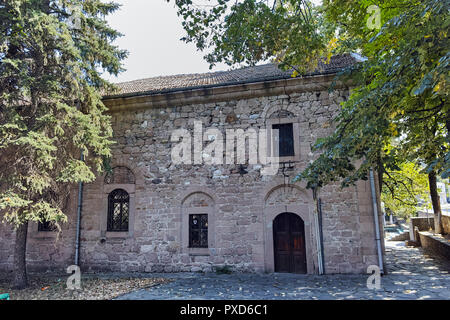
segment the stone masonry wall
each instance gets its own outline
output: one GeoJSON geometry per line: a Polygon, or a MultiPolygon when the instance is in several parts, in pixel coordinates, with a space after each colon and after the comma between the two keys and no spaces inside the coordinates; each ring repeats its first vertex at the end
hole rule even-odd
{"type": "MultiPolygon", "coordinates": [[[[68,219],[67,223],[61,223],[61,233],[51,232],[38,232],[38,224],[35,222],[29,222],[28,228],[27,249],[27,268],[32,271],[45,271],[53,269],[57,269],[64,272],[67,266],[74,264],[75,242],[76,224],[77,190],[75,185],[71,192],[66,213],[68,219]]],[[[13,253],[15,234],[14,229],[9,225],[0,222],[0,270],[12,270],[13,264],[13,253]]]]}
{"type": "MultiPolygon", "coordinates": [[[[314,216],[316,207],[311,192],[301,183],[291,183],[292,178],[316,156],[311,151],[311,146],[317,138],[328,135],[333,127],[331,121],[340,104],[349,94],[345,88],[331,92],[326,91],[293,93],[288,95],[269,96],[246,99],[168,107],[163,106],[133,111],[112,112],[115,144],[113,148],[112,167],[128,167],[134,176],[126,181],[112,181],[102,176],[92,183],[84,186],[80,258],[83,270],[138,271],[142,272],[211,271],[216,266],[230,265],[237,271],[273,271],[273,245],[271,233],[272,221],[277,214],[287,211],[298,214],[305,222],[308,273],[317,273],[317,248],[314,216]],[[292,168],[285,170],[286,178],[280,170],[276,176],[260,176],[261,165],[245,165],[247,173],[241,174],[238,164],[199,165],[175,164],[171,161],[171,151],[176,142],[171,142],[171,133],[178,128],[187,129],[192,135],[194,120],[202,121],[203,129],[216,128],[225,135],[226,129],[265,128],[267,119],[288,118],[298,123],[299,159],[292,168]],[[124,188],[130,195],[130,231],[116,233],[106,231],[107,196],[115,188],[124,188]],[[208,213],[209,248],[205,250],[187,248],[187,215],[193,213],[208,213]]],[[[377,264],[373,219],[369,183],[361,180],[357,185],[341,190],[338,184],[325,187],[319,193],[322,203],[325,267],[326,273],[363,273],[369,264],[377,264]]],[[[59,240],[36,231],[31,232],[27,257],[30,268],[64,268],[73,263],[76,208],[76,190],[74,189],[68,223],[64,228],[59,240]]],[[[0,225],[0,268],[9,269],[12,263],[12,233],[0,225]]],[[[34,231],[38,226],[30,226],[34,231]]]]}

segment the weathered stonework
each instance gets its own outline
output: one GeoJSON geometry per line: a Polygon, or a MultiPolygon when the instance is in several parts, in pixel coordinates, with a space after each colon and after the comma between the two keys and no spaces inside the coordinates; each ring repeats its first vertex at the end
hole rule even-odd
{"type": "MultiPolygon", "coordinates": [[[[332,120],[340,104],[349,94],[348,88],[342,85],[332,92],[327,92],[333,76],[318,76],[309,78],[286,80],[257,84],[105,100],[111,112],[114,136],[112,168],[121,168],[113,178],[102,176],[92,183],[85,185],[83,193],[80,260],[82,269],[149,272],[210,271],[216,266],[231,265],[236,271],[274,271],[274,256],[272,223],[277,215],[284,212],[296,213],[304,221],[308,273],[318,273],[317,242],[315,228],[316,201],[303,183],[292,183],[292,178],[316,156],[311,151],[311,146],[318,137],[324,137],[333,130],[332,120]],[[217,128],[224,134],[227,129],[265,128],[268,122],[288,119],[295,124],[298,154],[291,169],[273,176],[260,176],[261,165],[245,165],[247,173],[241,174],[238,165],[175,165],[171,160],[171,132],[177,128],[185,128],[192,133],[194,120],[202,121],[204,128],[217,128]],[[106,232],[107,194],[117,188],[122,188],[130,194],[130,226],[128,232],[106,232]],[[208,214],[208,248],[188,248],[188,214],[208,214]]],[[[353,187],[342,189],[336,184],[322,188],[318,194],[322,201],[325,269],[326,273],[365,273],[368,265],[377,264],[374,223],[369,182],[361,181],[353,187]]],[[[58,239],[53,232],[37,232],[36,224],[30,224],[27,259],[30,269],[65,268],[74,260],[77,192],[74,185],[68,216],[69,220],[58,239]]],[[[8,227],[0,224],[0,269],[11,269],[13,233],[8,227]]]]}

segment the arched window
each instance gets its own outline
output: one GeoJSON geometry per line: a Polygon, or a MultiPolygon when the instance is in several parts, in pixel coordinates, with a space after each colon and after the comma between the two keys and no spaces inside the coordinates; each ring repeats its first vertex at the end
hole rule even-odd
{"type": "Polygon", "coordinates": [[[125,190],[121,189],[114,189],[108,196],[108,214],[107,231],[128,231],[129,217],[129,207],[130,199],[129,195],[125,190]]]}

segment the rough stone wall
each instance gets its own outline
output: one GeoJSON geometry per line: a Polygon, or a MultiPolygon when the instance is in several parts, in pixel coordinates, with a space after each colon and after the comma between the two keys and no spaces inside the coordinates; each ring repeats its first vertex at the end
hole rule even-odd
{"type": "MultiPolygon", "coordinates": [[[[306,224],[308,273],[317,273],[317,249],[314,218],[315,206],[310,190],[306,190],[302,183],[289,184],[292,179],[314,156],[310,147],[318,137],[326,136],[332,129],[331,120],[336,113],[338,106],[348,95],[348,90],[307,92],[203,104],[152,108],[136,111],[120,111],[112,114],[115,144],[113,148],[113,167],[128,167],[136,178],[125,181],[111,181],[103,176],[84,187],[80,259],[83,268],[92,270],[143,271],[151,272],[198,271],[210,271],[216,266],[230,265],[238,271],[272,271],[273,255],[270,231],[274,214],[297,210],[306,224]],[[171,160],[171,134],[175,128],[185,128],[192,134],[194,120],[202,121],[204,130],[217,127],[224,135],[226,129],[264,128],[267,119],[290,118],[298,122],[299,147],[300,157],[293,167],[285,171],[286,177],[280,172],[275,176],[260,176],[261,165],[245,165],[246,174],[240,174],[239,165],[174,165],[171,160]],[[107,193],[120,186],[130,193],[130,231],[125,233],[106,232],[107,193]],[[209,214],[209,249],[197,250],[187,247],[187,215],[192,212],[209,214]]],[[[369,183],[361,181],[356,186],[341,190],[338,185],[330,185],[320,191],[323,207],[325,269],[327,273],[364,273],[368,265],[377,263],[369,183]]],[[[66,267],[73,262],[76,208],[76,200],[69,214],[69,222],[56,245],[54,239],[31,239],[28,248],[28,262],[31,267],[66,267]]],[[[10,265],[12,252],[4,242],[0,247],[0,268],[10,265]]],[[[2,232],[2,238],[9,238],[10,234],[2,232]]]]}
{"type": "Polygon", "coordinates": [[[15,234],[12,227],[3,223],[0,223],[0,270],[9,270],[12,268],[13,260],[13,241],[15,234]]]}
{"type": "MultiPolygon", "coordinates": [[[[61,223],[61,233],[51,232],[38,232],[38,224],[35,222],[29,222],[28,228],[27,249],[27,268],[31,271],[40,271],[55,270],[64,272],[68,266],[74,264],[76,223],[77,189],[75,185],[70,194],[67,209],[65,212],[68,218],[67,223],[61,223]]],[[[13,266],[13,254],[15,234],[13,227],[4,223],[0,223],[0,270],[12,270],[13,266]]]]}
{"type": "Polygon", "coordinates": [[[425,252],[439,257],[445,260],[450,260],[450,241],[441,236],[436,236],[429,232],[423,231],[419,232],[420,242],[421,246],[425,252]]]}
{"type": "MultiPolygon", "coordinates": [[[[414,233],[413,231],[416,226],[419,228],[419,231],[425,231],[434,230],[434,217],[433,213],[429,213],[427,217],[414,217],[410,218],[410,228],[411,240],[415,239],[414,238],[414,233]]],[[[450,234],[450,216],[445,214],[442,214],[442,223],[443,229],[445,234],[450,234]]]]}
{"type": "Polygon", "coordinates": [[[431,213],[430,217],[411,217],[409,223],[409,228],[410,240],[417,241],[420,239],[415,239],[415,228],[417,227],[419,231],[429,231],[430,229],[434,229],[434,218],[432,214],[431,213]]]}

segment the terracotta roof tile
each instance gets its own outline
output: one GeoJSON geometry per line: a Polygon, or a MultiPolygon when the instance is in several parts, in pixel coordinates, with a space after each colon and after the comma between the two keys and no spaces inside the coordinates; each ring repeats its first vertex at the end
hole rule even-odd
{"type": "MultiPolygon", "coordinates": [[[[162,76],[120,83],[117,84],[119,92],[112,95],[105,95],[105,97],[130,96],[142,94],[154,94],[175,91],[181,91],[196,88],[203,88],[215,86],[223,86],[241,83],[247,83],[274,80],[287,79],[291,78],[292,71],[283,71],[278,68],[276,64],[270,64],[248,67],[227,71],[220,71],[211,73],[195,74],[184,74],[168,76],[162,76]]],[[[357,62],[362,61],[361,57],[353,54],[339,55],[333,56],[329,64],[320,63],[316,71],[307,75],[317,75],[334,73],[357,62]]]]}

